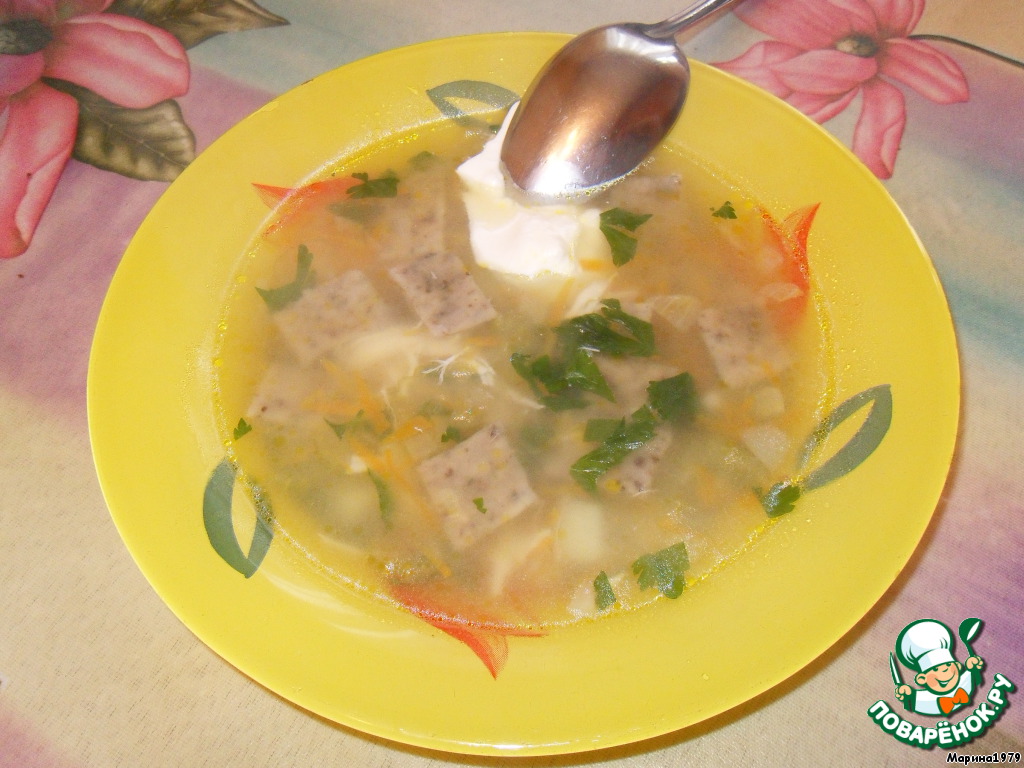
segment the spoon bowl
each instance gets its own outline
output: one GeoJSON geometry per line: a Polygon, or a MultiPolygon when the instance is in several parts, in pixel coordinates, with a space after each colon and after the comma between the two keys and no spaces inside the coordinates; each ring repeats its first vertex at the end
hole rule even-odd
{"type": "Polygon", "coordinates": [[[500,154],[507,176],[520,189],[537,198],[550,199],[583,195],[616,181],[634,170],[666,136],[683,108],[691,81],[688,61],[673,35],[734,0],[703,0],[678,15],[657,24],[626,23],[595,28],[577,36],[551,58],[530,85],[510,123],[500,154]]]}

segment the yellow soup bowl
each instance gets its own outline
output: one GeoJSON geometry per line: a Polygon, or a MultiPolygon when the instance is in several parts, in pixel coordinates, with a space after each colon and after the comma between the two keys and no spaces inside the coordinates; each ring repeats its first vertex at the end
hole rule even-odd
{"type": "Polygon", "coordinates": [[[727,74],[695,62],[689,102],[669,140],[779,216],[820,202],[808,253],[816,300],[828,310],[834,347],[836,409],[822,431],[824,462],[791,511],[774,518],[748,549],[675,599],[550,630],[542,637],[503,638],[509,659],[497,677],[464,644],[410,613],[331,582],[311,562],[273,539],[273,528],[234,486],[213,406],[216,332],[239,265],[270,218],[252,183],[294,188],[394,133],[493,107],[510,93],[521,94],[541,65],[568,38],[557,34],[474,35],[430,42],[370,57],[322,75],[276,99],[231,129],[183,172],[144,221],[116,273],[99,320],[88,378],[89,421],[96,464],[110,512],[131,554],[162,599],[199,638],[245,674],[293,703],[340,724],[399,742],[453,752],[516,755],[575,752],[633,742],[693,725],[749,700],[791,676],[832,646],[866,614],[893,583],[920,541],[939,498],[954,450],[959,410],[959,372],[952,322],[939,281],[914,231],[875,177],[833,137],[781,101],[727,74]]]}

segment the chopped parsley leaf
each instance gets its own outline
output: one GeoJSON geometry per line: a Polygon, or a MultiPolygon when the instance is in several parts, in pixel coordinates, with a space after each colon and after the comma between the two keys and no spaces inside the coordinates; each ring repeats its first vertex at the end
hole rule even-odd
{"type": "Polygon", "coordinates": [[[587,350],[580,348],[573,353],[571,362],[565,373],[565,380],[569,388],[593,392],[605,399],[614,402],[615,398],[611,389],[591,355],[587,350]]]}
{"type": "Polygon", "coordinates": [[[394,509],[394,499],[390,488],[384,479],[371,470],[367,470],[367,474],[373,483],[376,489],[381,517],[386,524],[390,524],[391,519],[394,509]]]}
{"type": "Polygon", "coordinates": [[[271,311],[279,310],[292,303],[298,299],[305,288],[311,284],[313,276],[311,269],[313,255],[305,245],[299,245],[297,258],[296,277],[292,282],[276,288],[268,289],[255,288],[271,311]]]}
{"type": "Polygon", "coordinates": [[[453,426],[449,425],[441,436],[441,442],[460,442],[462,438],[460,430],[453,426]]]}
{"type": "Polygon", "coordinates": [[[605,299],[600,313],[590,313],[572,318],[559,325],[555,330],[564,345],[572,349],[581,348],[589,351],[603,353],[618,357],[625,356],[652,356],[655,351],[653,328],[651,324],[622,310],[619,299],[605,299]]]}
{"type": "Polygon", "coordinates": [[[472,500],[474,505],[480,513],[486,513],[487,511],[482,497],[477,497],[472,500]]]}
{"type": "Polygon", "coordinates": [[[637,240],[635,236],[617,229],[601,225],[600,230],[608,243],[611,250],[613,265],[619,267],[631,261],[635,257],[637,246],[637,240]]]}
{"type": "Polygon", "coordinates": [[[692,420],[696,413],[698,405],[698,397],[696,387],[692,375],[685,372],[675,376],[651,382],[647,388],[648,400],[651,406],[663,420],[670,422],[679,422],[692,420]]]}
{"type": "Polygon", "coordinates": [[[527,382],[541,403],[552,410],[566,410],[586,407],[585,393],[590,392],[610,401],[615,402],[614,393],[602,373],[593,356],[600,353],[616,356],[651,356],[655,351],[653,328],[651,324],[622,310],[620,301],[606,298],[602,303],[601,311],[578,316],[565,321],[554,329],[558,342],[556,352],[537,357],[517,352],[510,355],[510,362],[514,370],[527,382]]]}
{"type": "Polygon", "coordinates": [[[617,227],[633,232],[652,217],[652,214],[639,214],[631,212],[621,208],[613,208],[600,213],[600,222],[605,225],[617,227]]]}
{"type": "Polygon", "coordinates": [[[605,571],[601,571],[593,581],[593,585],[595,596],[595,606],[598,611],[602,612],[612,607],[617,599],[609,579],[605,571]]]}
{"type": "Polygon", "coordinates": [[[529,384],[535,395],[545,406],[555,411],[586,407],[583,392],[592,392],[614,402],[614,394],[587,350],[576,349],[567,365],[554,360],[547,354],[532,360],[529,355],[515,353],[509,358],[514,370],[529,384]]]}
{"type": "Polygon", "coordinates": [[[770,517],[778,517],[793,510],[796,502],[801,496],[801,487],[788,481],[783,481],[772,486],[767,492],[762,492],[760,488],[755,490],[766,513],[770,517]]]}
{"type": "Polygon", "coordinates": [[[619,208],[614,208],[601,213],[599,227],[611,249],[614,266],[622,266],[634,258],[637,246],[637,239],[633,232],[650,218],[652,214],[638,214],[619,208]]]}
{"type": "Polygon", "coordinates": [[[233,431],[233,439],[237,440],[252,431],[252,426],[244,418],[240,418],[233,431]]]}
{"type": "Polygon", "coordinates": [[[648,402],[626,419],[595,418],[588,421],[584,431],[584,439],[589,442],[600,442],[599,446],[584,455],[570,467],[570,474],[584,489],[595,491],[598,479],[633,452],[651,440],[659,421],[679,423],[691,420],[696,414],[698,402],[696,389],[691,374],[683,373],[666,379],[651,381],[647,389],[648,402]]]}
{"type": "Polygon", "coordinates": [[[587,421],[584,432],[584,440],[588,442],[604,442],[614,433],[621,421],[620,419],[608,418],[592,418],[587,421]]]}
{"type": "Polygon", "coordinates": [[[370,428],[370,424],[364,417],[364,412],[360,409],[353,418],[345,422],[332,422],[326,419],[324,421],[332,430],[339,439],[343,439],[348,429],[357,427],[370,428]]]}
{"type": "Polygon", "coordinates": [[[362,182],[347,189],[347,193],[351,199],[376,198],[392,198],[397,196],[397,190],[399,179],[393,172],[389,172],[380,178],[370,180],[368,173],[352,173],[353,177],[362,182]]]}
{"type": "Polygon", "coordinates": [[[665,549],[639,557],[632,565],[632,569],[638,580],[638,585],[642,588],[655,587],[666,597],[674,599],[681,595],[685,587],[684,573],[689,567],[688,553],[684,542],[680,542],[665,549]]]}
{"type": "Polygon", "coordinates": [[[421,170],[431,167],[439,158],[437,155],[427,150],[423,150],[411,158],[409,163],[414,169],[421,170]]]}
{"type": "Polygon", "coordinates": [[[645,405],[633,413],[628,421],[624,418],[617,423],[614,430],[599,446],[581,457],[570,468],[570,474],[584,489],[594,491],[598,479],[633,452],[651,440],[655,433],[656,418],[650,407],[645,405]]]}
{"type": "Polygon", "coordinates": [[[727,200],[723,205],[716,209],[712,207],[712,216],[724,219],[737,219],[738,217],[734,207],[731,202],[727,200]]]}

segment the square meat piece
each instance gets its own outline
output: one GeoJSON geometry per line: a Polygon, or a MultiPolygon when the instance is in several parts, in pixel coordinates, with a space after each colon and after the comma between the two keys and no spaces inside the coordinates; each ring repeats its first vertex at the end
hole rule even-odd
{"type": "Polygon", "coordinates": [[[297,359],[304,365],[324,357],[329,357],[356,332],[379,328],[391,321],[391,313],[366,275],[358,270],[351,270],[328,282],[305,290],[296,301],[273,314],[273,319],[286,343],[297,359]]]}
{"type": "Polygon", "coordinates": [[[304,418],[308,418],[308,412],[301,405],[310,395],[312,390],[309,377],[295,366],[273,363],[264,373],[245,414],[250,421],[257,421],[267,426],[282,427],[291,427],[304,418]]]}
{"type": "Polygon", "coordinates": [[[489,532],[517,516],[538,499],[500,424],[492,424],[481,429],[464,441],[418,465],[418,472],[432,501],[439,510],[446,533],[453,546],[459,549],[466,548],[489,532]]]}
{"type": "Polygon", "coordinates": [[[438,252],[428,254],[405,264],[390,269],[389,273],[401,288],[415,312],[432,333],[439,336],[453,334],[473,327],[494,318],[498,314],[466,269],[459,258],[449,253],[438,252]]]}
{"type": "Polygon", "coordinates": [[[385,265],[401,263],[432,253],[444,251],[445,245],[445,226],[447,207],[445,175],[446,165],[438,161],[423,169],[412,171],[399,182],[397,197],[383,200],[361,200],[356,202],[373,206],[378,213],[369,229],[377,247],[377,261],[385,265]]]}
{"type": "Polygon", "coordinates": [[[710,354],[720,378],[730,388],[739,388],[767,380],[786,370],[791,362],[776,334],[769,318],[763,310],[756,306],[742,306],[728,309],[708,308],[698,313],[697,324],[703,341],[710,354]]]}

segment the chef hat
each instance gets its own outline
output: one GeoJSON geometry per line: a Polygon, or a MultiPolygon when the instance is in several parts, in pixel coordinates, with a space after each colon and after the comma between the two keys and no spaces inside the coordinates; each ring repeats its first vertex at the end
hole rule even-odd
{"type": "Polygon", "coordinates": [[[952,651],[953,635],[950,629],[940,622],[929,619],[923,619],[911,623],[903,629],[897,639],[896,650],[902,663],[923,673],[936,666],[955,661],[952,651]]]}

